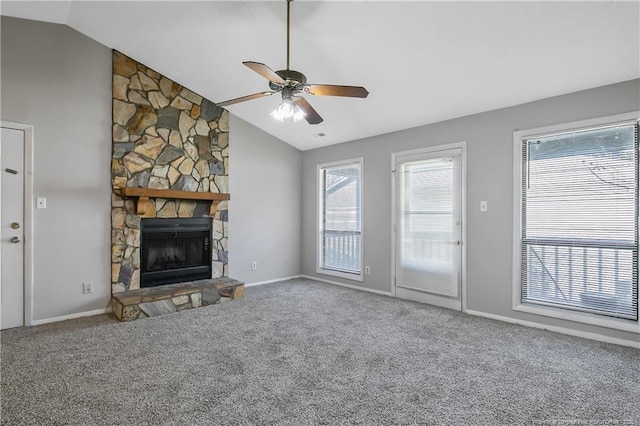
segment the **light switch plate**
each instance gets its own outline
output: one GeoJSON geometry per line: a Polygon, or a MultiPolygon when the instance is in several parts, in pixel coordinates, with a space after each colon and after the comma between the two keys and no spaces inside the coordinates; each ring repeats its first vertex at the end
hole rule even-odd
{"type": "Polygon", "coordinates": [[[47,202],[46,198],[42,197],[38,197],[36,201],[36,208],[39,209],[46,209],[46,202],[47,202]]]}
{"type": "Polygon", "coordinates": [[[481,201],[480,204],[480,211],[483,212],[487,212],[488,210],[488,205],[487,201],[481,201]]]}

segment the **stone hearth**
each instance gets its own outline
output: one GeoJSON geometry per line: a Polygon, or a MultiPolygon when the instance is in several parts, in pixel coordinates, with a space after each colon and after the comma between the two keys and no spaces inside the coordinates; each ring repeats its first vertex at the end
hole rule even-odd
{"type": "Polygon", "coordinates": [[[212,279],[195,281],[134,290],[123,293],[114,294],[112,298],[112,309],[117,319],[121,321],[130,321],[140,318],[158,316],[188,309],[215,304],[234,299],[242,298],[244,294],[244,283],[230,278],[222,277],[212,279]]]}

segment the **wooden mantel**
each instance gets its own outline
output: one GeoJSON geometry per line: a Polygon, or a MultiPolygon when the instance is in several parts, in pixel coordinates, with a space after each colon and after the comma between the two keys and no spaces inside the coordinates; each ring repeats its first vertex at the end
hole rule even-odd
{"type": "Polygon", "coordinates": [[[148,202],[150,198],[174,199],[189,200],[210,201],[210,215],[213,216],[217,213],[217,204],[221,201],[230,199],[230,194],[226,193],[195,192],[191,191],[183,191],[163,189],[157,189],[133,187],[126,187],[122,188],[117,188],[113,191],[125,198],[134,198],[136,201],[136,213],[143,216],[147,211],[148,202]]]}

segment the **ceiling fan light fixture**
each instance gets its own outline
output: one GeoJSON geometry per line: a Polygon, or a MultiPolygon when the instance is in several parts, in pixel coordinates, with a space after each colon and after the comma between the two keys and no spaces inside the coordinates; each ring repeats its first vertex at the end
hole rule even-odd
{"type": "Polygon", "coordinates": [[[294,123],[295,122],[299,121],[305,118],[306,114],[302,109],[297,106],[296,105],[296,110],[293,116],[294,123]]]}
{"type": "Polygon", "coordinates": [[[305,117],[306,113],[296,105],[292,99],[287,97],[283,99],[282,103],[273,111],[271,112],[271,116],[278,121],[282,122],[286,119],[291,119],[292,117],[295,123],[305,117]]]}
{"type": "Polygon", "coordinates": [[[282,102],[271,114],[272,117],[278,121],[282,122],[286,119],[293,117],[294,113],[294,106],[295,106],[290,98],[285,98],[282,102]]]}
{"type": "Polygon", "coordinates": [[[334,96],[358,98],[366,98],[369,93],[364,87],[320,84],[308,84],[306,76],[301,72],[290,69],[290,3],[294,0],[286,0],[287,8],[287,45],[286,52],[287,56],[286,69],[275,71],[262,63],[247,60],[243,64],[269,81],[270,91],[261,92],[216,103],[222,107],[268,96],[278,93],[282,94],[282,102],[270,115],[276,120],[281,122],[293,118],[294,123],[303,119],[312,125],[318,125],[324,120],[301,94],[306,94],[318,96],[334,96]]]}

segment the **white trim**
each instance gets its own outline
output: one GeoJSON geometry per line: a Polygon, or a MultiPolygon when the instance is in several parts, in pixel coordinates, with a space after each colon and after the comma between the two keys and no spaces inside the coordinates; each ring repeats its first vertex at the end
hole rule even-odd
{"type": "MultiPolygon", "coordinates": [[[[361,267],[361,274],[343,272],[335,270],[325,268],[317,267],[316,273],[324,275],[331,276],[339,278],[362,282],[364,281],[364,278],[361,267]]],[[[362,252],[362,246],[361,248],[361,254],[362,252]]],[[[361,262],[362,264],[362,259],[361,262]]]]}
{"type": "Polygon", "coordinates": [[[513,184],[512,193],[513,197],[512,244],[512,310],[520,305],[522,288],[521,275],[521,252],[522,230],[522,150],[521,146],[524,133],[520,131],[516,131],[513,135],[512,153],[513,159],[513,184]]]}
{"type": "Polygon", "coordinates": [[[7,121],[1,120],[0,127],[11,129],[19,130],[24,132],[24,205],[23,209],[24,217],[24,311],[24,325],[27,326],[33,325],[33,258],[33,206],[34,202],[33,193],[34,149],[34,125],[7,121]]]}
{"type": "Polygon", "coordinates": [[[324,275],[328,275],[349,280],[363,282],[364,278],[364,214],[365,210],[363,206],[364,196],[364,157],[358,157],[350,159],[318,164],[316,168],[316,189],[317,187],[316,200],[317,204],[316,209],[316,273],[324,275]],[[360,164],[360,191],[359,195],[360,213],[360,273],[351,273],[334,270],[321,267],[322,243],[322,209],[323,205],[322,200],[324,196],[324,189],[322,186],[321,173],[324,168],[350,164],[360,164]]]}
{"type": "Polygon", "coordinates": [[[516,324],[528,327],[536,328],[587,339],[637,348],[640,349],[640,342],[612,337],[603,334],[581,331],[570,328],[555,326],[551,326],[529,321],[521,320],[499,315],[491,314],[473,310],[467,310],[467,314],[496,320],[504,322],[516,324]]]}
{"type": "MultiPolygon", "coordinates": [[[[396,275],[396,206],[397,202],[396,197],[396,165],[398,158],[445,151],[455,149],[461,150],[461,222],[461,265],[460,278],[461,282],[460,297],[460,308],[462,312],[466,312],[467,308],[467,277],[466,273],[467,255],[466,244],[467,238],[467,144],[466,140],[460,142],[447,144],[392,153],[391,156],[391,195],[392,199],[391,208],[391,216],[392,220],[391,233],[391,285],[392,291],[390,292],[393,297],[399,297],[395,279],[396,275]]],[[[421,303],[430,303],[452,309],[459,309],[456,307],[451,307],[451,299],[441,297],[429,298],[437,303],[427,302],[421,303]]]]}
{"type": "Polygon", "coordinates": [[[385,296],[393,296],[391,292],[380,290],[372,289],[360,286],[348,284],[316,277],[302,274],[298,278],[305,278],[311,280],[347,288],[364,291],[385,296]]]}
{"type": "Polygon", "coordinates": [[[461,224],[462,227],[461,232],[462,249],[461,258],[461,278],[462,282],[461,295],[461,304],[462,312],[467,312],[467,271],[466,267],[467,263],[467,252],[466,248],[467,244],[467,155],[466,140],[460,143],[462,149],[461,168],[462,166],[461,176],[462,182],[461,203],[462,201],[461,224]]]}
{"type": "MultiPolygon", "coordinates": [[[[390,202],[391,210],[391,278],[390,276],[391,294],[393,297],[397,297],[396,280],[396,208],[397,210],[396,201],[396,154],[392,152],[391,157],[391,204],[390,202]]],[[[409,150],[404,152],[410,152],[409,150]]]]}
{"type": "Polygon", "coordinates": [[[557,308],[532,304],[526,303],[519,303],[518,306],[513,307],[513,310],[537,315],[555,318],[586,324],[614,329],[632,333],[640,334],[640,322],[634,321],[608,317],[604,316],[575,311],[565,310],[557,308]]]}
{"type": "Polygon", "coordinates": [[[614,125],[618,123],[620,124],[636,120],[640,120],[640,111],[634,111],[632,112],[624,113],[576,121],[551,125],[536,128],[521,130],[517,129],[514,132],[514,141],[517,134],[520,139],[525,138],[542,137],[551,134],[560,132],[565,133],[569,133],[591,127],[602,125],[614,125]]]}
{"type": "Polygon", "coordinates": [[[61,316],[38,320],[32,320],[31,326],[43,325],[44,324],[63,321],[73,319],[81,318],[83,317],[100,315],[109,313],[112,311],[110,306],[104,309],[100,309],[71,314],[61,316]]]}
{"type": "Polygon", "coordinates": [[[573,311],[557,308],[540,306],[521,302],[521,273],[522,205],[522,140],[524,139],[552,133],[577,131],[585,128],[640,120],[640,111],[631,112],[566,123],[558,124],[531,129],[514,131],[513,136],[513,234],[512,257],[512,309],[516,311],[593,325],[640,334],[640,321],[633,322],[592,314],[573,311]]]}
{"type": "Polygon", "coordinates": [[[245,283],[244,286],[247,287],[259,286],[262,285],[267,284],[284,281],[300,278],[303,277],[300,275],[294,275],[294,276],[279,278],[269,280],[250,283],[245,283]]]}

